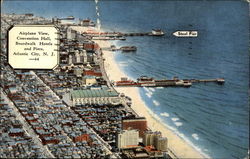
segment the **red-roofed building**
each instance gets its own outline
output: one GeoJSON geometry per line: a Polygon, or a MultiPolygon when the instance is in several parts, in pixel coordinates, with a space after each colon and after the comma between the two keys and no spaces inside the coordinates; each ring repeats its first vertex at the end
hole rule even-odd
{"type": "Polygon", "coordinates": [[[87,141],[88,143],[89,139],[90,141],[89,134],[83,134],[78,136],[77,136],[73,138],[73,141],[76,142],[83,141],[87,141]]]}
{"type": "Polygon", "coordinates": [[[137,129],[139,132],[139,137],[143,137],[144,132],[147,130],[147,123],[146,118],[142,117],[139,118],[125,119],[122,120],[122,129],[124,130],[133,129],[137,129]]]}

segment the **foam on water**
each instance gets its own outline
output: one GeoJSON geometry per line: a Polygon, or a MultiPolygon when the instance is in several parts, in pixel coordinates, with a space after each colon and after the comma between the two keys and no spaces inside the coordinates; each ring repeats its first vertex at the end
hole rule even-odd
{"type": "Polygon", "coordinates": [[[174,122],[174,124],[178,127],[182,126],[184,124],[181,122],[174,122]]]}
{"type": "Polygon", "coordinates": [[[153,93],[148,90],[148,88],[144,88],[146,87],[143,88],[146,90],[146,96],[149,98],[151,98],[153,94],[153,93]]]}
{"type": "Polygon", "coordinates": [[[149,92],[151,91],[147,92],[151,95],[153,95],[153,92],[149,92]]]}
{"type": "Polygon", "coordinates": [[[146,96],[149,98],[153,97],[152,96],[152,94],[148,93],[146,93],[146,96]]]}
{"type": "Polygon", "coordinates": [[[156,89],[164,89],[164,87],[156,87],[156,89]]]}
{"type": "Polygon", "coordinates": [[[166,112],[162,113],[160,113],[160,115],[165,117],[169,117],[169,114],[166,112]]]}
{"type": "Polygon", "coordinates": [[[199,140],[199,138],[198,134],[194,133],[193,132],[192,136],[195,140],[199,140]]]}
{"type": "Polygon", "coordinates": [[[180,119],[178,118],[171,118],[172,121],[178,121],[180,119]]]}
{"type": "Polygon", "coordinates": [[[178,136],[182,137],[180,138],[185,138],[185,135],[183,133],[179,133],[178,136]]]}
{"type": "Polygon", "coordinates": [[[129,63],[133,63],[134,61],[130,59],[128,61],[129,63]]]}
{"type": "Polygon", "coordinates": [[[150,88],[144,87],[143,87],[145,91],[151,94],[152,96],[152,92],[148,89],[150,88]]]}
{"type": "Polygon", "coordinates": [[[154,92],[156,90],[153,88],[148,88],[150,91],[154,92]]]}
{"type": "Polygon", "coordinates": [[[128,62],[122,61],[120,62],[118,63],[120,64],[128,64],[128,62]]]}
{"type": "Polygon", "coordinates": [[[205,158],[211,158],[210,156],[202,151],[201,148],[200,148],[192,143],[183,133],[181,133],[175,128],[166,124],[162,119],[151,110],[147,107],[149,106],[146,106],[146,109],[149,114],[156,120],[158,121],[167,128],[174,132],[177,135],[184,140],[195,149],[200,152],[204,157],[205,155],[205,158]]]}
{"type": "Polygon", "coordinates": [[[159,106],[160,104],[158,101],[154,100],[153,101],[153,102],[155,106],[159,106]]]}
{"type": "Polygon", "coordinates": [[[125,62],[121,62],[117,64],[122,67],[127,67],[128,65],[129,64],[125,62]]]}

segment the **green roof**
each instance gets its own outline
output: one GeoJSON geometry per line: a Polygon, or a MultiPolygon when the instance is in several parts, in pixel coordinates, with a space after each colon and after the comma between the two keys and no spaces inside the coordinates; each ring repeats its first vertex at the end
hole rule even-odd
{"type": "Polygon", "coordinates": [[[110,89],[106,88],[102,88],[100,89],[91,89],[75,90],[71,91],[71,96],[74,98],[87,98],[102,97],[114,97],[118,96],[118,93],[110,89]]]}

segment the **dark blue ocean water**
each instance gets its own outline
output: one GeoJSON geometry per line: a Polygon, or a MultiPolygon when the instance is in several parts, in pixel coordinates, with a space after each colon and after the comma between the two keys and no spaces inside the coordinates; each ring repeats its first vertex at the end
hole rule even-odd
{"type": "MultiPolygon", "coordinates": [[[[157,78],[171,78],[174,76],[181,78],[195,78],[202,79],[223,77],[227,82],[223,85],[218,85],[213,83],[201,84],[195,84],[189,88],[171,88],[149,89],[141,88],[140,93],[150,109],[166,124],[180,136],[190,142],[197,148],[204,153],[214,158],[242,158],[247,155],[249,139],[249,98],[248,94],[249,86],[249,52],[248,48],[249,36],[249,20],[248,5],[246,2],[224,1],[102,1],[99,3],[100,17],[102,28],[111,31],[134,32],[147,32],[154,28],[160,28],[167,32],[165,37],[130,37],[125,41],[115,42],[117,46],[132,45],[136,45],[138,49],[136,53],[127,54],[116,52],[116,59],[121,67],[130,78],[135,79],[143,74],[157,78]],[[175,30],[199,30],[199,38],[177,38],[171,35],[175,30]]],[[[33,1],[26,1],[24,2],[17,1],[13,2],[4,2],[4,12],[12,12],[19,13],[32,12],[38,15],[46,17],[57,17],[73,15],[78,18],[89,18],[96,19],[94,1],[41,1],[37,2],[33,1]]]]}

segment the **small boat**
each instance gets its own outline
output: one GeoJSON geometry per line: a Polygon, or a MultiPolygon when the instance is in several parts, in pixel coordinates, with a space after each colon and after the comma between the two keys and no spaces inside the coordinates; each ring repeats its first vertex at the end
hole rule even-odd
{"type": "Polygon", "coordinates": [[[177,31],[173,33],[174,36],[179,37],[197,37],[198,35],[198,31],[177,31]]]}

